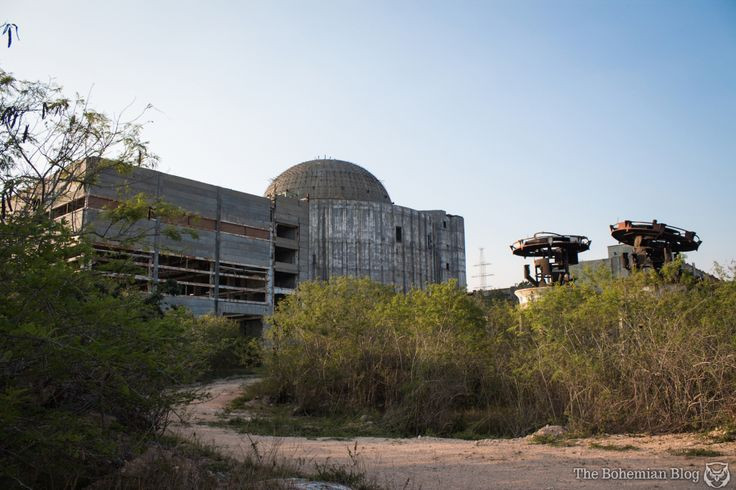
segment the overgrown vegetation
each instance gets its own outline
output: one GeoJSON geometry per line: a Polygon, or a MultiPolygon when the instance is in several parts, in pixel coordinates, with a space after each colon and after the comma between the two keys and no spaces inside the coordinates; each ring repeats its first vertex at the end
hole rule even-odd
{"type": "Polygon", "coordinates": [[[551,434],[543,435],[540,434],[531,436],[530,443],[533,444],[549,445],[555,447],[573,447],[577,445],[575,438],[559,435],[549,435],[551,434]]]}
{"type": "MultiPolygon", "coordinates": [[[[111,119],[88,108],[83,99],[67,100],[53,84],[23,82],[0,70],[0,192],[3,206],[0,215],[0,425],[0,487],[5,488],[73,488],[83,486],[135,456],[147,440],[162,434],[176,406],[193,399],[198,394],[178,387],[222,366],[247,363],[259,356],[255,347],[236,337],[238,327],[222,319],[199,318],[180,310],[161,311],[159,294],[142,293],[127,273],[134,264],[119,260],[95,270],[87,266],[94,258],[90,244],[92,235],[51,212],[62,201],[95,179],[95,173],[103,169],[125,172],[134,167],[151,165],[154,160],[140,137],[140,125],[111,119]],[[94,159],[96,165],[79,165],[94,159]]],[[[137,197],[109,212],[108,219],[123,226],[134,224],[150,207],[137,197]]]]}
{"type": "Polygon", "coordinates": [[[306,468],[303,462],[288,462],[279,458],[276,447],[267,449],[261,448],[257,442],[251,440],[250,447],[241,452],[237,461],[222,454],[214,448],[197,441],[185,441],[177,438],[163,437],[149,445],[142,456],[126,464],[124,468],[100,479],[91,486],[90,490],[115,488],[120,490],[148,488],[160,490],[195,490],[240,489],[278,490],[296,488],[295,483],[313,480],[343,484],[357,490],[376,490],[380,488],[375,482],[366,476],[357,445],[347,448],[349,462],[343,465],[326,462],[316,464],[314,468],[306,468]]]}
{"type": "Polygon", "coordinates": [[[80,268],[71,259],[85,256],[86,248],[72,238],[64,227],[48,222],[9,221],[0,226],[0,334],[2,341],[0,392],[0,479],[9,479],[21,485],[50,487],[61,484],[73,485],[92,476],[98,468],[107,466],[119,459],[142,439],[163,429],[172,406],[190,400],[194,394],[167,389],[178,383],[190,381],[197,372],[193,352],[184,336],[186,329],[178,314],[161,315],[156,303],[128,288],[125,284],[80,268]]]}
{"type": "Polygon", "coordinates": [[[710,449],[704,448],[686,448],[684,449],[674,450],[670,451],[672,455],[691,457],[714,457],[721,456],[724,454],[722,452],[710,449]]]}
{"type": "Polygon", "coordinates": [[[187,312],[181,311],[184,323],[188,326],[186,336],[191,348],[197,352],[197,361],[201,363],[200,369],[208,376],[234,372],[242,374],[243,371],[249,371],[261,365],[261,347],[259,339],[244,335],[238,323],[221,316],[207,315],[196,317],[187,312]]]}
{"type": "Polygon", "coordinates": [[[635,451],[640,449],[634,445],[628,444],[623,445],[611,444],[603,444],[594,442],[588,446],[593,449],[597,449],[609,451],[615,451],[619,452],[628,451],[635,451]]]}
{"type": "Polygon", "coordinates": [[[624,279],[613,279],[599,271],[571,286],[556,287],[524,309],[499,300],[482,305],[452,284],[435,285],[404,295],[364,279],[337,278],[327,282],[301,284],[296,294],[282,301],[271,320],[270,347],[265,359],[268,374],[263,387],[275,402],[296,403],[298,412],[314,415],[380,413],[380,423],[402,434],[473,435],[524,435],[548,423],[566,425],[576,433],[671,432],[736,426],[736,284],[731,270],[721,281],[695,281],[680,272],[675,262],[660,274],[641,272],[624,279]]]}
{"type": "Polygon", "coordinates": [[[458,409],[478,405],[485,389],[480,382],[485,362],[482,309],[453,284],[432,285],[427,291],[414,291],[406,295],[394,293],[392,288],[361,279],[336,278],[327,283],[303,283],[296,294],[281,302],[271,321],[275,326],[268,331],[272,349],[266,359],[268,366],[268,383],[276,401],[293,401],[298,404],[300,412],[314,414],[362,412],[375,409],[383,413],[385,425],[405,433],[421,433],[430,428],[444,434],[461,428],[463,423],[458,417],[458,409]]]}

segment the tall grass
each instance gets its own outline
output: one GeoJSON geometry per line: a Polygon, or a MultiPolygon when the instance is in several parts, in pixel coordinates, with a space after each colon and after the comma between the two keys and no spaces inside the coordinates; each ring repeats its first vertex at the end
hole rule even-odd
{"type": "Polygon", "coordinates": [[[562,423],[582,432],[677,431],[736,425],[736,285],[731,274],[720,281],[696,282],[675,272],[674,266],[661,275],[640,273],[618,280],[597,272],[571,286],[554,287],[542,298],[523,309],[501,301],[482,304],[449,282],[404,295],[364,279],[337,278],[329,282],[301,284],[296,294],[281,302],[272,318],[265,361],[268,368],[266,389],[276,401],[297,403],[303,412],[313,414],[380,413],[386,425],[406,434],[429,433],[445,435],[469,432],[478,435],[521,435],[547,423],[562,423]]]}
{"type": "Polygon", "coordinates": [[[278,400],[296,402],[305,413],[336,413],[376,409],[385,414],[385,419],[405,432],[421,432],[431,427],[439,431],[452,431],[457,423],[457,409],[478,405],[485,362],[483,358],[483,313],[480,307],[453,284],[435,285],[424,291],[414,291],[407,295],[395,294],[392,289],[364,280],[339,278],[326,283],[308,283],[300,285],[298,293],[282,302],[270,322],[275,326],[268,332],[272,348],[266,358],[269,373],[267,383],[278,400]]]}
{"type": "MultiPolygon", "coordinates": [[[[166,436],[153,444],[140,456],[126,463],[124,467],[97,480],[87,488],[91,490],[115,489],[126,490],[154,489],[159,490],[215,490],[232,489],[285,490],[306,487],[308,481],[325,482],[348,485],[357,490],[377,490],[381,487],[365,473],[365,467],[357,445],[346,447],[349,461],[344,464],[325,462],[308,465],[306,461],[291,461],[280,456],[277,447],[262,448],[254,441],[235,458],[223,455],[214,447],[198,441],[166,436]]],[[[311,483],[315,487],[321,483],[311,483]]]]}
{"type": "Polygon", "coordinates": [[[691,282],[686,278],[668,279],[666,270],[664,276],[641,273],[622,280],[594,277],[573,287],[556,288],[529,308],[518,313],[517,341],[508,346],[524,353],[527,362],[516,360],[512,376],[519,384],[531,406],[581,430],[615,432],[635,431],[664,432],[703,429],[725,424],[732,425],[736,420],[736,289],[733,279],[720,282],[691,282]]]}

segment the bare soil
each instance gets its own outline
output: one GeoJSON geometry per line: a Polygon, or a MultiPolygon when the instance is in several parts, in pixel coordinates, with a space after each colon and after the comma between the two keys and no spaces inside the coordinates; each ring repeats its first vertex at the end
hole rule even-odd
{"type": "Polygon", "coordinates": [[[736,488],[736,442],[713,443],[699,434],[682,434],[655,436],[641,435],[617,435],[574,440],[572,447],[557,447],[532,443],[531,437],[474,441],[434,438],[397,439],[358,437],[349,441],[326,438],[276,437],[242,434],[230,429],[208,425],[229,416],[222,411],[231,401],[242,393],[243,386],[257,380],[241,378],[217,381],[204,386],[211,396],[207,402],[190,404],[182,422],[173,425],[171,429],[176,434],[216,446],[224,453],[236,458],[252,453],[254,443],[260,452],[278,451],[279,457],[303,465],[331,463],[354,464],[349,453],[357,447],[358,457],[368,476],[387,488],[460,489],[494,489],[517,488],[549,489],[632,488],[709,488],[703,480],[705,463],[716,461],[730,463],[731,481],[723,488],[736,488]],[[667,480],[603,479],[603,468],[631,470],[665,470],[667,480]],[[699,457],[676,456],[672,454],[690,448],[703,448],[720,452],[723,456],[699,457]],[[697,473],[697,479],[672,479],[671,467],[697,473]],[[597,479],[576,478],[575,467],[600,472],[597,479]],[[636,450],[616,451],[591,447],[592,444],[622,446],[633,445],[636,450]]]}

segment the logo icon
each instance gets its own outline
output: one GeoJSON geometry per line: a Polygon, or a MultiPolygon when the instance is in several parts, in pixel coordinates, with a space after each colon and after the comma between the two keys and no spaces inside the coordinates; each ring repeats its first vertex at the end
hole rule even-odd
{"type": "Polygon", "coordinates": [[[714,462],[710,463],[706,463],[703,478],[704,482],[711,488],[722,488],[726,486],[730,480],[730,474],[728,466],[728,463],[718,462],[714,462]]]}

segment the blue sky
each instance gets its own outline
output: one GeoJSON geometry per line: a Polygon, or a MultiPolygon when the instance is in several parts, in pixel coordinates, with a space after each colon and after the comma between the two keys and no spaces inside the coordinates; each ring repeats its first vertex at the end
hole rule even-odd
{"type": "Polygon", "coordinates": [[[395,203],[419,209],[442,209],[465,217],[468,276],[475,274],[479,246],[492,264],[490,284],[501,288],[521,280],[522,259],[510,255],[509,243],[540,230],[587,235],[594,242],[585,259],[601,258],[612,241],[607,226],[621,219],[653,219],[697,231],[704,243],[689,259],[705,270],[736,258],[736,221],[733,217],[736,174],[736,1],[420,1],[312,1],[204,2],[135,0],[124,2],[58,1],[4,2],[0,20],[19,24],[21,41],[0,51],[0,65],[21,79],[55,79],[70,92],[91,93],[92,106],[110,113],[118,112],[134,100],[139,108],[150,102],[157,108],[145,133],[161,160],[162,171],[260,195],[274,176],[294,164],[323,154],[361,164],[383,181],[395,203]]]}

